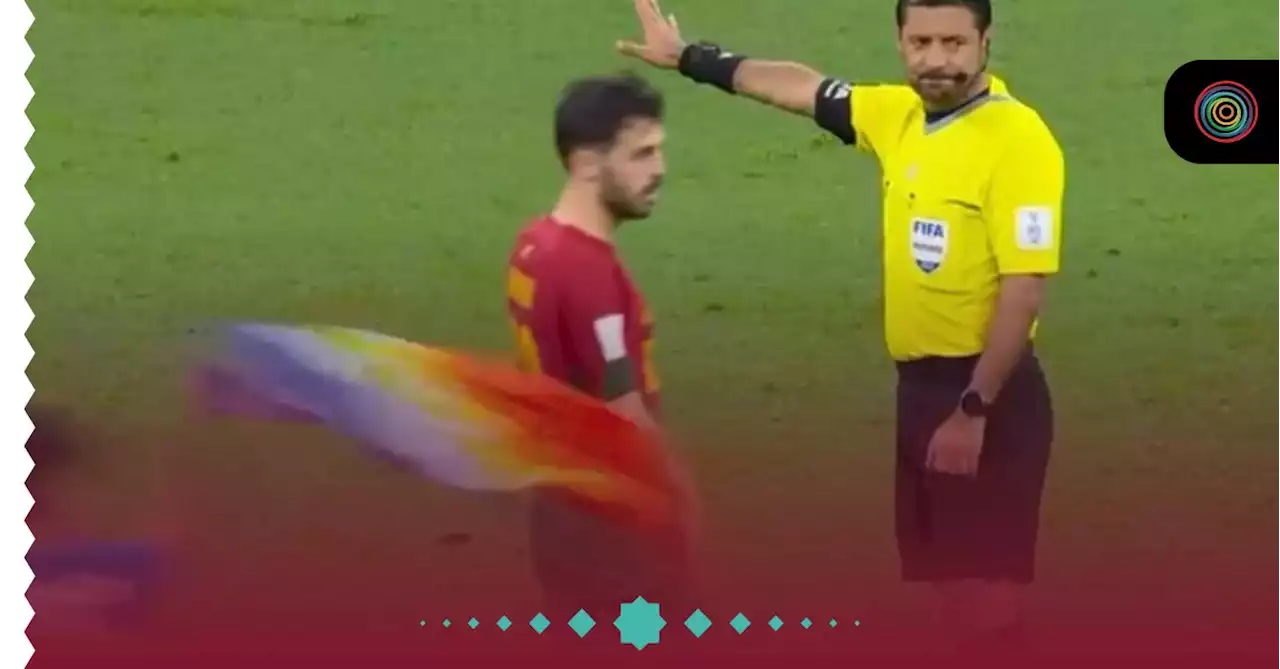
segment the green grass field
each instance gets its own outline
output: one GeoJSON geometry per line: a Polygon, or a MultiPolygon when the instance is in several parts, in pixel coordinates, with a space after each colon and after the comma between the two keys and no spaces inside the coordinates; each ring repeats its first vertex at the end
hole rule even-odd
{"type": "MultiPolygon", "coordinates": [[[[519,507],[426,488],[312,434],[252,427],[181,428],[178,397],[183,339],[189,327],[222,318],[345,323],[443,344],[503,349],[502,263],[517,226],[551,205],[561,178],[550,141],[550,113],[561,84],[574,76],[620,69],[611,43],[632,33],[630,2],[606,0],[364,0],[33,0],[33,161],[33,380],[39,398],[72,402],[104,433],[86,521],[117,530],[131,523],[157,457],[187,466],[183,489],[201,527],[222,523],[255,548],[204,545],[197,559],[219,567],[229,591],[293,564],[310,542],[338,532],[333,563],[386,572],[412,553],[428,573],[416,587],[425,593],[504,587],[526,601],[533,589],[520,573],[504,584],[480,583],[523,549],[519,507]],[[447,531],[473,535],[466,547],[435,545],[447,531]]],[[[1054,386],[1060,431],[1045,512],[1042,606],[1068,612],[1095,593],[1130,588],[1136,601],[1203,616],[1264,601],[1247,579],[1274,563],[1276,370],[1277,168],[1184,164],[1165,144],[1160,117],[1164,82],[1178,65],[1197,58],[1276,58],[1275,4],[1245,0],[1218,7],[1188,0],[1137,2],[998,0],[993,68],[1055,128],[1068,159],[1067,247],[1042,330],[1040,351],[1054,386]],[[1136,559],[1152,565],[1139,580],[1113,567],[1136,559]],[[1188,577],[1210,565],[1214,579],[1188,577]]],[[[813,125],[659,74],[653,80],[669,95],[670,179],[657,216],[624,230],[623,249],[659,318],[659,355],[673,426],[690,444],[708,501],[713,590],[777,602],[827,592],[857,610],[898,611],[891,510],[891,370],[880,339],[877,166],[824,138],[813,125]],[[776,567],[813,560],[828,565],[781,581],[776,567]]],[[[898,78],[890,1],[667,0],[686,33],[723,41],[746,53],[799,59],[855,80],[898,78]]],[[[300,578],[277,580],[282,609],[309,605],[300,578]]]]}

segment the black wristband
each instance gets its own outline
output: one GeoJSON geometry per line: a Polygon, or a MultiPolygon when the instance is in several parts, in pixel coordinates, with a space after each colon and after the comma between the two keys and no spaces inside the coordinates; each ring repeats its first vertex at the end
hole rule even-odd
{"type": "Polygon", "coordinates": [[[699,42],[685,47],[681,53],[677,70],[687,78],[699,84],[710,84],[730,94],[736,94],[734,87],[734,76],[737,69],[746,58],[729,52],[714,44],[706,42],[699,42]]]}

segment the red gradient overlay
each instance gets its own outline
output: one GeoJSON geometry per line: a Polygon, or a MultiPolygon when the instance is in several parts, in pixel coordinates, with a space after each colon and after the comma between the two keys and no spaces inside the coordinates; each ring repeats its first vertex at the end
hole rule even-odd
{"type": "Polygon", "coordinates": [[[1107,483],[1081,484],[1082,456],[1063,450],[1054,457],[1045,506],[1038,581],[1028,593],[1029,646],[1015,654],[958,653],[931,620],[928,594],[899,583],[892,531],[892,443],[887,434],[869,435],[859,450],[828,449],[803,458],[761,455],[737,459],[729,438],[702,438],[693,452],[707,514],[701,561],[701,607],[714,625],[697,639],[682,624],[692,611],[661,611],[667,622],[659,644],[640,650],[620,645],[611,620],[603,620],[582,640],[559,619],[540,637],[527,624],[541,608],[527,563],[523,499],[443,490],[363,459],[314,432],[256,426],[236,431],[221,449],[185,449],[165,509],[177,549],[173,573],[145,628],[97,636],[36,636],[33,666],[243,666],[336,665],[363,659],[385,666],[421,666],[427,660],[467,662],[469,666],[510,666],[514,660],[570,666],[697,666],[714,657],[733,661],[735,666],[775,666],[793,657],[816,667],[860,658],[877,666],[1121,666],[1200,667],[1211,661],[1230,667],[1275,666],[1277,655],[1276,545],[1269,533],[1275,498],[1246,499],[1246,490],[1188,484],[1159,495],[1136,468],[1107,483]],[[740,636],[727,623],[741,611],[753,624],[740,636]],[[505,633],[494,624],[504,614],[514,623],[505,633]],[[775,614],[785,622],[777,633],[766,625],[775,614]]]}

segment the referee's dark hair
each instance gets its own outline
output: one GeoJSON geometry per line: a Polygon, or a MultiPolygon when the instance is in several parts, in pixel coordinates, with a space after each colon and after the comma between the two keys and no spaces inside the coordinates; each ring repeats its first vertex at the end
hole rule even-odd
{"type": "Polygon", "coordinates": [[[628,73],[619,75],[592,77],[573,81],[563,89],[555,111],[555,142],[562,164],[567,165],[568,157],[575,151],[591,148],[609,148],[628,122],[639,119],[661,121],[664,113],[664,98],[644,78],[628,73]]]}
{"type": "Polygon", "coordinates": [[[896,22],[899,29],[903,26],[907,9],[911,7],[936,7],[957,6],[966,7],[973,13],[976,25],[980,33],[985,33],[992,23],[992,13],[991,0],[897,0],[896,11],[896,22]]]}

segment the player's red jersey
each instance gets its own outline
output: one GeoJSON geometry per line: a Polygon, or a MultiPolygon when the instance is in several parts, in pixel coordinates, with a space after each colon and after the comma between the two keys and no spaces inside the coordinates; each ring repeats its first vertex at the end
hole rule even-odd
{"type": "Polygon", "coordinates": [[[650,411],[656,418],[659,408],[659,386],[652,359],[653,321],[645,302],[611,243],[547,217],[531,222],[519,234],[509,260],[507,279],[507,304],[515,331],[520,366],[527,371],[543,373],[607,401],[635,391],[641,392],[650,411]]]}

